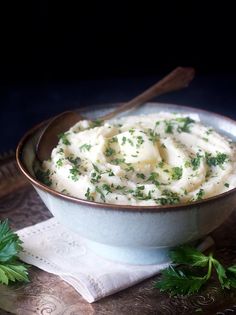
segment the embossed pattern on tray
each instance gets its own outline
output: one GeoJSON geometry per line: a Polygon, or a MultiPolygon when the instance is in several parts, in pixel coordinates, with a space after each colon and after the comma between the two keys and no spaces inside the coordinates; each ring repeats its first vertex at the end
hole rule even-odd
{"type": "MultiPolygon", "coordinates": [[[[73,315],[77,314],[122,315],[129,314],[136,315],[156,314],[160,315],[185,314],[216,314],[221,315],[232,314],[236,314],[236,291],[222,291],[214,279],[202,290],[201,294],[197,294],[190,297],[171,297],[167,294],[163,294],[153,288],[153,283],[157,276],[128,289],[115,294],[97,302],[92,304],[87,303],[73,288],[58,277],[40,270],[31,266],[30,273],[31,282],[27,284],[20,284],[9,287],[0,285],[0,308],[5,311],[0,311],[0,314],[7,314],[6,311],[16,314],[22,315],[41,314],[54,314],[73,315]]],[[[37,223],[52,217],[32,187],[23,179],[16,166],[13,154],[6,154],[0,157],[0,220],[8,217],[12,228],[17,229],[37,223]]],[[[225,264],[229,264],[236,263],[236,212],[234,212],[225,224],[212,233],[216,242],[215,249],[216,256],[225,264]]]]}

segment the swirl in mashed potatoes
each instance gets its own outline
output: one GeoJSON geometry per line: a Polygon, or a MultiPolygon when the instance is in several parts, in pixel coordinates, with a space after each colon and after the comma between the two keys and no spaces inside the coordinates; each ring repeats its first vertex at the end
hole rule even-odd
{"type": "Polygon", "coordinates": [[[124,117],[120,120],[99,124],[86,120],[80,121],[67,132],[61,135],[58,145],[53,149],[50,160],[43,162],[42,170],[38,171],[38,177],[53,189],[68,195],[91,201],[114,204],[131,205],[142,205],[146,206],[187,203],[214,196],[236,187],[235,144],[218,133],[211,128],[204,126],[200,123],[197,115],[183,115],[163,112],[156,114],[124,117]]]}

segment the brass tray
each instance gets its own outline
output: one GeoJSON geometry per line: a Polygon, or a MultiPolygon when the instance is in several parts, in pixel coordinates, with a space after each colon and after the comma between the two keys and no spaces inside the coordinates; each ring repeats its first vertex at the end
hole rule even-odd
{"type": "MultiPolygon", "coordinates": [[[[158,290],[153,288],[153,282],[158,276],[152,278],[130,288],[91,304],[87,302],[69,285],[56,276],[42,271],[37,268],[32,266],[30,269],[30,283],[13,285],[8,287],[0,285],[0,314],[15,314],[24,315],[39,314],[88,315],[92,314],[107,315],[122,315],[129,314],[136,315],[156,314],[161,315],[184,314],[218,314],[216,315],[236,314],[236,291],[223,291],[214,279],[202,290],[201,294],[196,294],[190,297],[171,297],[167,294],[160,293],[158,290]]],[[[13,152],[0,155],[0,219],[9,218],[11,227],[16,230],[42,221],[51,217],[51,215],[42,202],[32,187],[26,181],[17,169],[13,152]]],[[[236,263],[236,210],[225,224],[212,233],[212,235],[216,243],[214,250],[216,256],[225,264],[229,264],[236,263]]]]}

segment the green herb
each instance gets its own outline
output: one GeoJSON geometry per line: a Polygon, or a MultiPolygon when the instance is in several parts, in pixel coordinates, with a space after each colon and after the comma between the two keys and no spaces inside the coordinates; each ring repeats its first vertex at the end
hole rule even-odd
{"type": "Polygon", "coordinates": [[[160,184],[160,183],[157,179],[159,176],[159,174],[154,172],[151,172],[149,177],[148,180],[149,181],[151,181],[154,185],[159,186],[160,184]]]}
{"type": "Polygon", "coordinates": [[[56,164],[59,168],[60,167],[63,165],[62,159],[58,159],[56,162],[56,164]]]}
{"type": "Polygon", "coordinates": [[[159,198],[155,199],[155,201],[157,204],[166,205],[176,204],[180,202],[180,198],[179,198],[178,194],[168,190],[164,190],[162,193],[162,196],[159,198]]]}
{"type": "Polygon", "coordinates": [[[134,146],[134,144],[132,140],[130,139],[127,140],[130,145],[133,146],[134,146]]]}
{"type": "Polygon", "coordinates": [[[196,157],[192,159],[191,160],[191,164],[194,171],[198,169],[200,165],[200,161],[202,157],[198,152],[196,156],[196,157]]]}
{"type": "Polygon", "coordinates": [[[176,118],[177,123],[178,122],[183,124],[181,125],[179,125],[177,129],[179,133],[180,132],[190,132],[190,125],[193,123],[195,123],[195,121],[189,117],[179,117],[181,118],[176,118]]]}
{"type": "Polygon", "coordinates": [[[111,169],[107,171],[109,177],[115,176],[115,175],[111,169]]]}
{"type": "Polygon", "coordinates": [[[145,190],[145,186],[139,186],[134,190],[136,191],[132,191],[130,192],[134,195],[132,196],[136,198],[139,200],[148,200],[152,198],[151,195],[151,191],[148,192],[148,195],[146,195],[143,191],[145,190]]]}
{"type": "Polygon", "coordinates": [[[170,254],[171,261],[175,264],[181,264],[181,267],[175,267],[171,266],[166,269],[162,272],[162,276],[160,280],[155,283],[155,287],[160,289],[162,291],[166,291],[174,295],[180,294],[183,295],[188,295],[199,292],[203,285],[211,278],[213,270],[214,268],[221,286],[224,289],[236,288],[236,264],[226,269],[222,265],[211,253],[209,256],[205,255],[199,251],[192,247],[188,246],[180,246],[173,250],[170,254]]]}
{"type": "Polygon", "coordinates": [[[116,151],[110,147],[107,147],[105,151],[105,155],[108,157],[112,156],[115,152],[116,154],[116,151]]]}
{"type": "Polygon", "coordinates": [[[128,172],[130,171],[134,171],[134,167],[130,165],[129,164],[131,163],[127,164],[129,166],[124,170],[128,172]]]}
{"type": "Polygon", "coordinates": [[[95,189],[97,190],[95,191],[99,193],[101,198],[104,203],[106,202],[106,199],[104,194],[101,189],[101,187],[100,189],[97,185],[95,189]]]}
{"type": "Polygon", "coordinates": [[[122,137],[122,141],[121,145],[124,145],[126,142],[127,138],[124,136],[122,137]]]}
{"type": "Polygon", "coordinates": [[[125,159],[121,159],[117,158],[111,161],[111,162],[116,165],[121,164],[125,162],[125,159]]]}
{"type": "Polygon", "coordinates": [[[129,131],[130,134],[133,135],[135,131],[132,127],[129,131]]]}
{"type": "Polygon", "coordinates": [[[184,166],[186,168],[191,167],[191,162],[189,161],[185,161],[184,166]]]}
{"type": "Polygon", "coordinates": [[[208,142],[208,138],[204,137],[202,139],[207,142],[208,142]]]}
{"type": "Polygon", "coordinates": [[[86,199],[90,201],[94,201],[94,197],[92,195],[90,191],[90,188],[87,188],[87,192],[85,194],[86,199]]]}
{"type": "Polygon", "coordinates": [[[94,164],[92,162],[93,167],[96,172],[100,173],[100,171],[98,167],[94,164]]]}
{"type": "Polygon", "coordinates": [[[159,136],[154,130],[150,129],[149,130],[149,134],[148,132],[149,140],[155,144],[156,141],[158,140],[159,136]]]}
{"type": "Polygon", "coordinates": [[[79,176],[80,174],[79,169],[75,166],[73,166],[69,171],[71,175],[71,179],[74,181],[78,181],[79,180],[79,176]]]}
{"type": "Polygon", "coordinates": [[[229,188],[229,183],[225,183],[224,186],[228,188],[229,188]]]}
{"type": "Polygon", "coordinates": [[[107,184],[103,184],[102,187],[103,190],[107,191],[107,195],[109,193],[112,193],[111,186],[107,184]]]}
{"type": "Polygon", "coordinates": [[[45,171],[43,171],[39,169],[36,172],[36,178],[44,184],[48,186],[51,186],[52,184],[52,182],[50,178],[50,170],[48,169],[45,171]]]}
{"type": "Polygon", "coordinates": [[[162,161],[158,163],[158,167],[163,168],[164,164],[164,162],[162,161]]]}
{"type": "Polygon", "coordinates": [[[81,160],[79,157],[74,158],[73,156],[69,156],[68,159],[70,162],[76,166],[78,166],[81,160]]]}
{"type": "Polygon", "coordinates": [[[144,180],[145,179],[145,175],[142,173],[138,173],[136,174],[137,178],[140,178],[144,180]]]}
{"type": "Polygon", "coordinates": [[[211,128],[207,130],[206,133],[208,135],[210,135],[213,131],[213,129],[211,128]]]}
{"type": "Polygon", "coordinates": [[[165,123],[165,132],[171,134],[173,133],[173,126],[171,122],[169,121],[164,121],[165,123]]]}
{"type": "Polygon", "coordinates": [[[228,156],[224,153],[218,153],[215,157],[210,154],[211,153],[206,153],[205,155],[207,163],[210,166],[222,166],[222,164],[226,162],[228,160],[228,156]]]}
{"type": "Polygon", "coordinates": [[[67,134],[66,133],[62,133],[58,135],[58,137],[62,142],[62,143],[66,145],[70,145],[71,144],[67,137],[67,134]]]}
{"type": "Polygon", "coordinates": [[[29,281],[28,276],[27,265],[22,263],[17,257],[19,253],[22,249],[22,243],[17,234],[11,231],[8,224],[7,220],[3,221],[0,221],[0,283],[8,285],[10,281],[11,282],[19,281],[21,282],[25,282],[29,281]]]}
{"type": "Polygon", "coordinates": [[[137,145],[136,145],[138,149],[144,142],[143,137],[141,136],[137,136],[137,145]]]}
{"type": "Polygon", "coordinates": [[[183,172],[183,171],[182,167],[173,167],[172,170],[172,174],[171,176],[173,180],[177,180],[181,179],[183,172]]]}
{"type": "Polygon", "coordinates": [[[91,147],[93,146],[89,144],[82,144],[84,145],[80,146],[80,151],[87,151],[85,150],[90,151],[91,147]]]}
{"type": "Polygon", "coordinates": [[[205,195],[205,191],[202,189],[200,189],[196,195],[197,198],[196,199],[197,201],[202,200],[204,195],[205,195]]]}
{"type": "Polygon", "coordinates": [[[118,141],[117,137],[115,136],[114,138],[113,136],[110,140],[109,138],[109,143],[117,143],[118,141]]]}
{"type": "Polygon", "coordinates": [[[91,175],[91,177],[90,182],[94,184],[94,183],[98,183],[101,178],[101,175],[98,173],[93,172],[91,175]]]}

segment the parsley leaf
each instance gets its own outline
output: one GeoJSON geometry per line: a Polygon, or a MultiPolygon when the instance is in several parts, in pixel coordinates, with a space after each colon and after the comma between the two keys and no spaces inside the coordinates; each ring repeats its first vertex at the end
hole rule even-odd
{"type": "Polygon", "coordinates": [[[4,221],[0,221],[0,283],[8,285],[10,281],[11,282],[20,281],[28,281],[28,275],[27,266],[18,260],[17,255],[22,249],[21,243],[22,243],[17,234],[12,232],[9,227],[7,219],[4,221]]]}
{"type": "Polygon", "coordinates": [[[209,166],[221,166],[228,160],[228,156],[224,153],[218,153],[215,157],[210,154],[212,153],[206,153],[206,161],[209,166]]]}
{"type": "Polygon", "coordinates": [[[66,145],[70,145],[71,144],[67,137],[67,134],[66,133],[62,133],[58,135],[58,137],[62,142],[62,143],[66,145]]]}
{"type": "Polygon", "coordinates": [[[211,254],[205,255],[196,249],[190,246],[183,245],[173,249],[170,253],[170,257],[173,263],[181,265],[178,268],[171,265],[166,269],[162,271],[162,277],[155,283],[155,287],[160,289],[162,291],[166,291],[173,295],[181,294],[184,295],[189,295],[198,292],[202,287],[212,276],[213,269],[215,269],[219,282],[221,285],[222,289],[227,289],[236,288],[236,265],[234,265],[225,269],[223,265],[211,254]],[[200,271],[201,276],[198,275],[200,271]]]}
{"type": "Polygon", "coordinates": [[[177,180],[181,179],[183,171],[182,167],[173,167],[172,170],[172,175],[171,175],[173,180],[177,180]]]}
{"type": "Polygon", "coordinates": [[[90,150],[92,147],[92,145],[88,144],[84,144],[80,146],[80,151],[87,151],[85,150],[89,151],[90,151],[90,150]]]}

